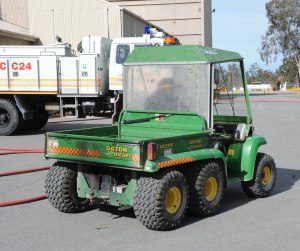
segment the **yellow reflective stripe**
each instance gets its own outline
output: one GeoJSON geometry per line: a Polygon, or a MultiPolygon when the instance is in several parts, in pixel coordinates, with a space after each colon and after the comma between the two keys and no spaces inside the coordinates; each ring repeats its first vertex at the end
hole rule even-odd
{"type": "Polygon", "coordinates": [[[48,95],[50,94],[57,95],[57,92],[49,91],[50,92],[44,91],[35,91],[37,92],[31,91],[32,92],[24,91],[0,91],[0,94],[27,94],[42,95],[48,95]]]}
{"type": "Polygon", "coordinates": [[[124,78],[122,77],[109,77],[109,80],[122,80],[124,78]]]}
{"type": "MultiPolygon", "coordinates": [[[[25,82],[26,83],[21,84],[23,83],[10,83],[10,85],[8,86],[13,87],[19,87],[23,85],[26,85],[26,87],[38,87],[38,84],[29,84],[25,82]]],[[[57,87],[57,86],[56,82],[55,84],[41,84],[41,87],[57,87]]],[[[7,86],[9,85],[7,84],[0,84],[0,86],[8,87],[7,86]]]]}
{"type": "MultiPolygon", "coordinates": [[[[11,78],[10,81],[38,81],[42,82],[43,81],[52,81],[56,82],[58,81],[62,82],[66,81],[71,82],[75,82],[79,81],[84,82],[100,82],[103,80],[99,79],[89,78],[90,79],[85,78],[71,79],[64,79],[66,78],[61,79],[51,78],[53,79],[49,79],[39,78],[41,79],[33,78],[11,78]]],[[[0,81],[6,81],[9,79],[5,78],[0,78],[0,81]]]]}

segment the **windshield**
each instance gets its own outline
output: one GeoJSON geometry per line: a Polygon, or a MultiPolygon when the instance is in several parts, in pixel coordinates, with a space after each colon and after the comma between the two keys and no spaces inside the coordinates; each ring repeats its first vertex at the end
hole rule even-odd
{"type": "Polygon", "coordinates": [[[209,121],[209,65],[205,64],[194,64],[190,65],[172,64],[170,65],[149,65],[125,66],[124,71],[126,84],[124,86],[124,106],[126,109],[175,111],[184,112],[196,112],[202,115],[209,121]]]}
{"type": "Polygon", "coordinates": [[[214,115],[242,116],[247,116],[247,109],[246,105],[243,85],[243,81],[239,62],[228,62],[224,63],[213,64],[214,72],[213,100],[214,108],[214,115]]]}

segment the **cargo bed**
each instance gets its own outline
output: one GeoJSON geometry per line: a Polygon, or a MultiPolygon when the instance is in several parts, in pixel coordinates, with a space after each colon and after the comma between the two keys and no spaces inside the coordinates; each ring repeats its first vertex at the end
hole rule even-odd
{"type": "Polygon", "coordinates": [[[120,115],[120,121],[118,126],[113,126],[55,132],[46,133],[46,148],[45,157],[67,161],[98,164],[114,166],[119,166],[123,168],[140,169],[144,166],[146,159],[147,145],[151,142],[158,144],[158,155],[163,157],[170,153],[178,153],[193,150],[197,147],[201,147],[208,133],[204,130],[206,126],[203,118],[197,114],[191,113],[163,113],[157,114],[157,112],[125,111],[120,115]],[[200,145],[200,138],[203,138],[200,145]]]}

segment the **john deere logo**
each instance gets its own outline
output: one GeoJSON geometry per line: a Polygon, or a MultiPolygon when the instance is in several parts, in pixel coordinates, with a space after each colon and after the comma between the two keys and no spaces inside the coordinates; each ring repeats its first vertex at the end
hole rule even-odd
{"type": "Polygon", "coordinates": [[[207,54],[214,54],[214,55],[218,54],[215,50],[203,49],[201,49],[202,53],[207,54]]]}

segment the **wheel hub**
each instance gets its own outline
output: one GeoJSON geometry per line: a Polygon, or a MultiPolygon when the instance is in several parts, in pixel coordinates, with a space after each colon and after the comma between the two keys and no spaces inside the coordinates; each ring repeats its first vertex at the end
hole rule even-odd
{"type": "Polygon", "coordinates": [[[212,201],[216,198],[218,190],[218,184],[216,178],[212,177],[209,177],[206,182],[205,184],[204,191],[204,195],[207,201],[212,201]]]}
{"type": "Polygon", "coordinates": [[[271,177],[271,171],[269,167],[264,167],[262,171],[261,180],[262,184],[265,186],[269,184],[271,177]]]}
{"type": "Polygon", "coordinates": [[[181,202],[181,194],[180,190],[176,187],[172,187],[167,191],[166,195],[166,199],[165,203],[166,205],[166,209],[168,213],[173,214],[177,212],[180,206],[181,202]]]}
{"type": "Polygon", "coordinates": [[[7,126],[9,122],[9,114],[7,113],[0,113],[0,126],[3,127],[7,126]]]}

